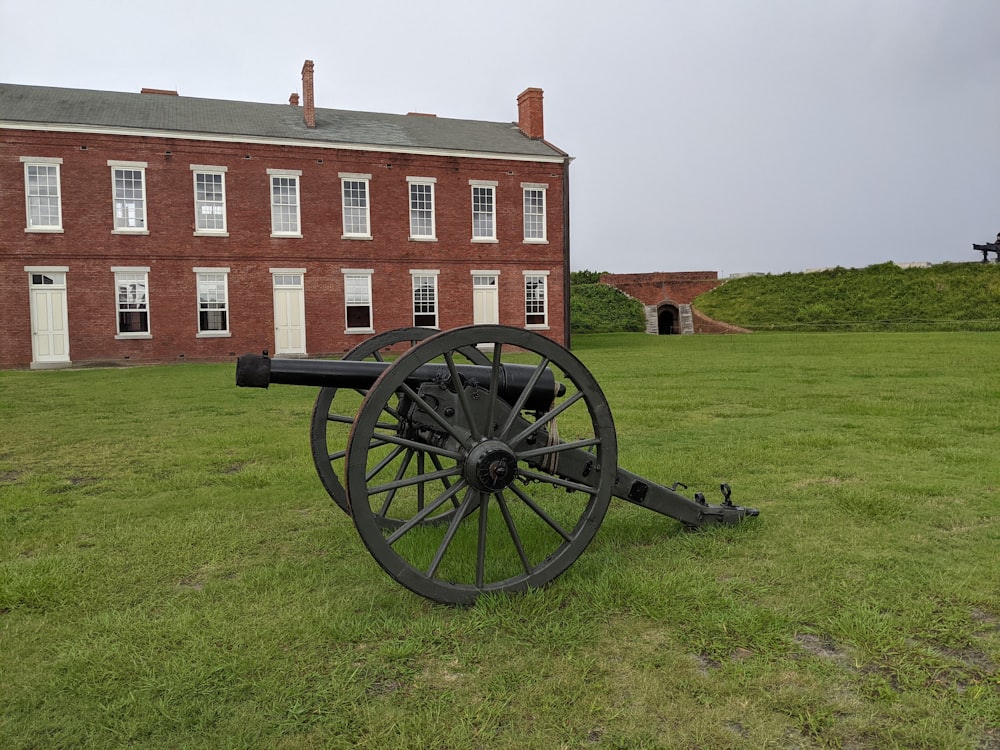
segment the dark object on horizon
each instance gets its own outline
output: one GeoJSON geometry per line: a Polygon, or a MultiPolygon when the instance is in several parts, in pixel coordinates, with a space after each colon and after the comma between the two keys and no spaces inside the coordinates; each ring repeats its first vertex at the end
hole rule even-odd
{"type": "Polygon", "coordinates": [[[996,241],[992,243],[977,244],[973,244],[974,249],[982,253],[983,257],[982,263],[989,263],[988,254],[992,252],[996,255],[994,262],[1000,263],[1000,232],[998,232],[996,241]]]}

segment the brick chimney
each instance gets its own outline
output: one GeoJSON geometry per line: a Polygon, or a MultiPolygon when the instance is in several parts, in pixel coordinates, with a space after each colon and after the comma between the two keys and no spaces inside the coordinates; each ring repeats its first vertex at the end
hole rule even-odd
{"type": "Polygon", "coordinates": [[[292,92],[289,98],[289,105],[296,107],[299,105],[299,93],[292,92]]]}
{"type": "Polygon", "coordinates": [[[314,79],[314,62],[311,60],[306,60],[302,69],[302,91],[303,97],[304,119],[306,126],[310,128],[315,128],[314,79]]]}
{"type": "Polygon", "coordinates": [[[518,107],[518,127],[528,137],[534,139],[544,139],[543,108],[543,90],[538,88],[528,88],[517,97],[518,107]]]}

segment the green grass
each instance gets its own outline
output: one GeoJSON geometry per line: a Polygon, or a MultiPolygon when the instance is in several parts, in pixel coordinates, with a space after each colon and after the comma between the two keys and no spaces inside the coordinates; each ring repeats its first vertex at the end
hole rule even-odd
{"type": "Polygon", "coordinates": [[[859,269],[836,268],[814,273],[791,273],[734,279],[698,297],[694,304],[700,311],[713,318],[756,330],[815,331],[1000,331],[1000,265],[975,263],[941,264],[926,268],[901,268],[889,262],[859,269]]]}
{"type": "Polygon", "coordinates": [[[590,549],[549,588],[519,597],[486,597],[467,610],[432,605],[400,587],[368,557],[349,520],[323,493],[308,453],[308,421],[315,390],[275,386],[267,392],[236,389],[231,366],[188,366],[0,374],[0,748],[288,748],[1000,748],[1000,451],[1000,339],[996,333],[865,334],[706,337],[574,336],[575,350],[600,381],[615,414],[622,466],[666,484],[678,479],[706,492],[729,480],[737,502],[761,508],[761,517],[742,526],[689,535],[676,522],[616,501],[590,549]]]}
{"type": "Polygon", "coordinates": [[[629,297],[618,289],[597,283],[574,283],[571,287],[570,305],[571,309],[571,330],[575,334],[626,332],[643,332],[646,324],[643,304],[637,300],[629,297]]]}

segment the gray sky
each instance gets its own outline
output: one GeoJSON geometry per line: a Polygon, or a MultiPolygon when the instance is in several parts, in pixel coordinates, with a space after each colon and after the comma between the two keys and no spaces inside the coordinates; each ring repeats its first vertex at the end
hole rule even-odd
{"type": "Polygon", "coordinates": [[[831,265],[858,266],[887,261],[975,261],[971,243],[990,241],[1000,228],[1000,0],[548,0],[507,0],[487,6],[462,0],[342,2],[335,0],[296,0],[284,4],[257,0],[139,2],[51,0],[43,5],[0,0],[0,79],[5,82],[138,92],[142,86],[175,89],[188,96],[280,103],[299,88],[303,59],[315,60],[316,106],[501,121],[516,120],[516,95],[531,85],[545,89],[545,137],[575,157],[571,172],[573,268],[622,272],[695,270],[784,272],[831,265]]]}

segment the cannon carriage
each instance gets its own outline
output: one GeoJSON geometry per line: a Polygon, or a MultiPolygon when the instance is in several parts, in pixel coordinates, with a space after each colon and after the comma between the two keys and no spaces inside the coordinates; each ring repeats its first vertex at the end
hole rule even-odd
{"type": "Polygon", "coordinates": [[[502,326],[472,326],[440,332],[414,327],[374,336],[338,360],[271,359],[265,355],[242,355],[237,364],[237,386],[264,387],[278,383],[321,387],[312,416],[310,443],[320,480],[336,504],[351,516],[361,539],[380,566],[396,581],[419,595],[447,604],[469,604],[485,592],[517,592],[546,585],[572,565],[594,537],[613,497],[663,513],[691,528],[740,522],[758,511],[732,503],[728,484],[721,485],[722,503],[709,504],[699,492],[691,500],[675,490],[629,472],[617,466],[617,438],[610,408],[595,378],[571,352],[535,332],[502,326]]]}

